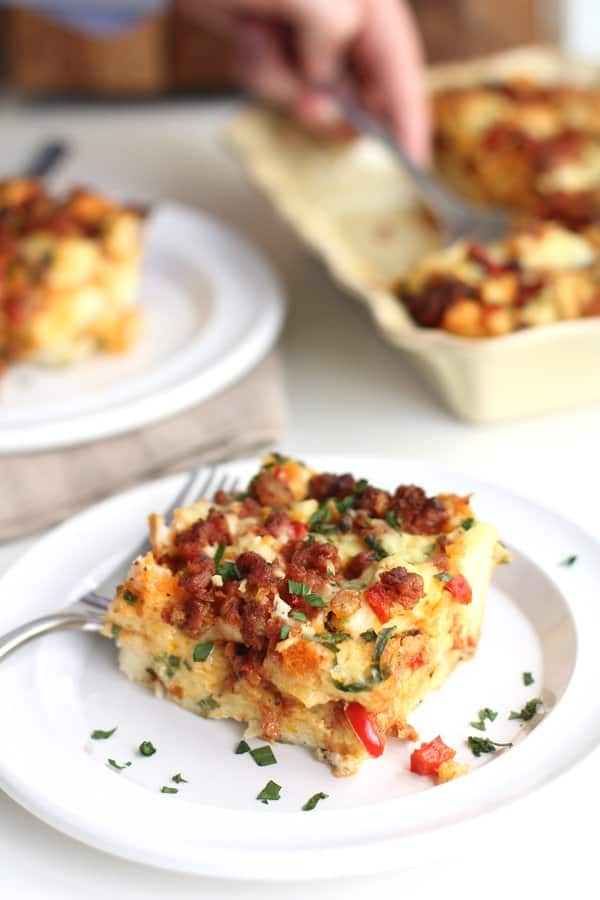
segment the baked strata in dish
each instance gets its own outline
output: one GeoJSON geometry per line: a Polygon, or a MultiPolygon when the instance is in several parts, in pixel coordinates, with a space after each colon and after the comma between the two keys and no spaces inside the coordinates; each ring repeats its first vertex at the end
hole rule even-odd
{"type": "Polygon", "coordinates": [[[458,242],[443,250],[424,257],[397,286],[396,291],[415,321],[423,327],[438,328],[466,337],[482,337],[503,335],[525,328],[553,323],[561,320],[600,315],[600,266],[597,249],[592,239],[551,222],[537,221],[521,228],[504,240],[485,246],[469,241],[458,242]]]}
{"type": "Polygon", "coordinates": [[[527,210],[540,217],[554,219],[570,227],[579,228],[600,221],[600,87],[587,87],[563,84],[545,85],[522,79],[514,79],[506,82],[440,91],[434,95],[436,164],[446,180],[471,200],[482,203],[527,210]]]}
{"type": "Polygon", "coordinates": [[[418,486],[400,486],[392,494],[348,475],[317,474],[301,462],[271,454],[242,495],[217,495],[176,511],[170,526],[159,515],[149,517],[153,551],[136,560],[108,609],[104,633],[117,641],[122,672],[188,709],[208,718],[230,718],[247,724],[246,735],[309,746],[340,775],[353,774],[367,756],[381,756],[387,736],[414,740],[417,736],[407,716],[429,691],[442,685],[457,663],[473,654],[478,643],[489,580],[495,566],[509,557],[498,541],[495,527],[475,520],[468,497],[449,494],[428,497],[418,486]]]}
{"type": "Polygon", "coordinates": [[[120,206],[97,193],[76,189],[64,198],[51,198],[40,181],[22,178],[0,181],[0,363],[24,360],[45,363],[66,363],[98,349],[113,352],[126,351],[138,334],[141,312],[135,305],[141,245],[141,213],[137,210],[120,206]]]}

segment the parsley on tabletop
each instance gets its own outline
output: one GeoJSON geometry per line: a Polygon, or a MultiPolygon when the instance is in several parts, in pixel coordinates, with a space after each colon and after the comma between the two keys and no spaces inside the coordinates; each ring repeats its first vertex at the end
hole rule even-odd
{"type": "Polygon", "coordinates": [[[105,740],[111,737],[116,731],[118,726],[116,726],[110,730],[102,730],[98,729],[93,731],[90,735],[91,739],[96,740],[105,740]]]}
{"type": "Polygon", "coordinates": [[[542,700],[539,698],[533,698],[525,704],[519,712],[512,711],[509,716],[509,720],[516,720],[529,721],[537,714],[538,706],[542,705],[542,700]]]}
{"type": "Polygon", "coordinates": [[[160,788],[160,792],[166,794],[174,794],[178,793],[178,789],[173,787],[167,786],[163,786],[160,788]]]}
{"type": "Polygon", "coordinates": [[[534,682],[534,678],[531,672],[524,672],[522,676],[524,686],[529,686],[533,684],[534,682]]]}
{"type": "Polygon", "coordinates": [[[481,731],[486,731],[486,720],[493,722],[499,714],[487,707],[486,708],[480,709],[478,715],[478,720],[470,722],[471,727],[475,728],[481,731]]]}
{"type": "Polygon", "coordinates": [[[559,565],[563,566],[564,567],[571,567],[577,560],[577,555],[571,555],[560,562],[559,565]]]}
{"type": "Polygon", "coordinates": [[[182,773],[178,773],[171,777],[172,781],[177,784],[184,783],[190,783],[180,774],[182,773]]]}
{"type": "Polygon", "coordinates": [[[106,761],[112,768],[119,771],[125,769],[133,764],[129,761],[125,762],[123,765],[119,765],[114,759],[110,758],[106,761]]]}
{"type": "Polygon", "coordinates": [[[310,797],[307,801],[302,807],[302,811],[309,811],[315,809],[315,808],[320,800],[327,799],[329,795],[323,792],[318,792],[310,797]]]}
{"type": "Polygon", "coordinates": [[[280,798],[281,786],[271,780],[270,780],[255,798],[266,804],[270,801],[279,800],[280,798]]]}
{"type": "Polygon", "coordinates": [[[236,747],[234,753],[238,755],[246,753],[250,751],[250,747],[245,740],[241,740],[236,747]]]}
{"type": "Polygon", "coordinates": [[[139,752],[142,756],[149,757],[156,753],[156,749],[150,741],[143,741],[139,746],[139,752]]]}
{"type": "Polygon", "coordinates": [[[262,767],[272,765],[278,763],[272,749],[269,745],[264,745],[264,746],[250,750],[250,754],[258,766],[262,767]]]}
{"type": "Polygon", "coordinates": [[[498,748],[508,747],[512,747],[512,743],[499,743],[487,738],[482,738],[473,736],[469,736],[467,740],[468,745],[474,756],[478,757],[483,754],[494,753],[496,752],[498,748]]]}

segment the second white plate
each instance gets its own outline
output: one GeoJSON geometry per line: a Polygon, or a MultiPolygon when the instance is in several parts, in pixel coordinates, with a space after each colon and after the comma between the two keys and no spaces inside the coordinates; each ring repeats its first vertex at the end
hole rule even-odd
{"type": "MultiPolygon", "coordinates": [[[[427,697],[411,719],[424,741],[440,734],[473,769],[467,776],[440,787],[407,771],[412,744],[390,740],[382,758],[368,761],[356,776],[339,780],[304,748],[274,745],[278,765],[259,769],[249,756],[232,752],[244,729],[238,723],[203,720],[127,681],[118,671],[114,646],[98,636],[52,634],[14,653],[0,667],[0,690],[4,721],[0,759],[0,784],[19,803],[53,826],[89,844],[135,860],[184,871],[231,878],[290,879],[323,878],[377,871],[408,865],[469,846],[490,832],[490,815],[566,771],[600,742],[600,698],[590,686],[597,682],[597,635],[600,629],[600,607],[593,601],[600,576],[599,545],[572,523],[528,501],[460,473],[426,464],[377,457],[333,456],[308,459],[317,469],[352,472],[390,489],[400,482],[421,484],[430,491],[475,492],[474,507],[479,517],[497,524],[515,559],[496,573],[490,593],[482,641],[474,661],[460,665],[442,690],[427,697]],[[469,734],[515,743],[511,750],[475,759],[464,744],[469,734]],[[508,718],[534,696],[543,697],[545,712],[525,725],[508,718]],[[264,806],[254,799],[269,778],[282,786],[281,801],[264,806]],[[484,735],[468,726],[486,705],[499,713],[484,735]],[[177,772],[188,780],[174,797],[159,792],[177,772]],[[313,812],[301,812],[302,803],[320,790],[330,795],[313,812]],[[108,741],[89,741],[91,730],[119,728],[108,741]],[[135,750],[142,740],[152,740],[157,754],[145,759],[135,750]],[[106,766],[107,757],[133,764],[119,773],[106,766]],[[525,687],[521,675],[532,671],[536,683],[525,687]],[[576,554],[576,564],[564,568],[559,561],[576,554]]],[[[95,583],[103,568],[137,541],[148,511],[164,509],[182,481],[177,476],[142,486],[102,503],[62,525],[21,558],[0,581],[0,633],[61,606],[95,583]]],[[[247,480],[257,463],[245,462],[226,467],[233,474],[247,480]]]]}
{"type": "Polygon", "coordinates": [[[133,430],[188,408],[222,390],[253,367],[266,354],[278,336],[284,318],[284,301],[278,282],[265,261],[244,239],[206,214],[181,205],[163,204],[152,214],[146,230],[143,270],[139,296],[146,315],[146,328],[138,345],[127,356],[98,355],[64,368],[19,365],[8,370],[0,385],[0,453],[41,450],[87,442],[133,430]]]}

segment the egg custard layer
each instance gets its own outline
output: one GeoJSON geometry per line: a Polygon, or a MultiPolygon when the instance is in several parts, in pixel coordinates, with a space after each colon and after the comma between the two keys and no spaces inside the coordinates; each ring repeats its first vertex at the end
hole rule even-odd
{"type": "Polygon", "coordinates": [[[150,516],[152,551],[135,561],[107,611],[104,634],[116,640],[122,672],[189,710],[208,718],[230,718],[247,724],[246,734],[310,747],[340,775],[354,774],[366,757],[382,754],[387,737],[417,739],[407,716],[430,690],[441,686],[457,663],[473,654],[478,644],[489,579],[496,564],[509,560],[493,526],[476,521],[467,498],[448,493],[429,498],[420,487],[403,485],[390,494],[350,475],[317,474],[302,463],[272,453],[241,495],[218,492],[213,501],[203,499],[176,511],[169,527],[160,515],[150,516]]]}
{"type": "Polygon", "coordinates": [[[65,364],[95,351],[120,352],[128,350],[140,331],[141,315],[136,298],[141,246],[141,214],[139,210],[120,206],[99,194],[77,189],[64,198],[51,197],[39,181],[27,178],[0,180],[0,365],[21,361],[49,364],[65,364]]]}

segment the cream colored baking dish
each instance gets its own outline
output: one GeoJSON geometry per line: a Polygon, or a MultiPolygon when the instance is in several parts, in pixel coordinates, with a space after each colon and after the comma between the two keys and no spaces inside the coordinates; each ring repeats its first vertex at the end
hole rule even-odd
{"type": "MultiPolygon", "coordinates": [[[[423,215],[413,187],[389,152],[366,137],[345,145],[315,140],[276,114],[251,108],[236,116],[229,133],[251,175],[304,240],[321,255],[336,279],[366,304],[385,339],[410,354],[456,415],[471,422],[487,423],[535,415],[600,402],[600,317],[564,322],[499,337],[468,339],[416,326],[389,288],[415,260],[438,245],[438,235],[423,215]]],[[[524,75],[543,81],[600,82],[600,67],[568,60],[546,48],[521,48],[497,56],[462,64],[436,67],[429,72],[432,90],[524,75]]]]}

